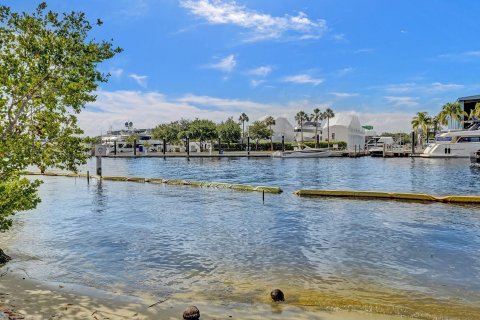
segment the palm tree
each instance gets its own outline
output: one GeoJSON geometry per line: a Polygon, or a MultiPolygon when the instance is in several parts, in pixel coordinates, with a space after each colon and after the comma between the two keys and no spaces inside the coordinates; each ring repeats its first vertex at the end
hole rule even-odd
{"type": "Polygon", "coordinates": [[[429,116],[427,112],[417,112],[417,115],[413,118],[411,122],[412,126],[413,129],[416,130],[420,128],[422,131],[422,146],[423,144],[423,139],[426,137],[429,126],[432,124],[432,118],[429,116]]]}
{"type": "Polygon", "coordinates": [[[245,122],[249,123],[249,119],[247,115],[248,114],[242,113],[239,118],[239,120],[242,124],[242,144],[244,143],[245,129],[245,122]]]}
{"type": "Polygon", "coordinates": [[[272,116],[268,116],[264,121],[267,126],[269,126],[270,135],[271,145],[271,150],[273,153],[273,134],[272,125],[275,125],[275,120],[272,116]]]}
{"type": "Polygon", "coordinates": [[[303,127],[303,123],[304,121],[308,121],[308,116],[304,111],[300,111],[296,114],[295,119],[300,126],[301,134],[301,142],[302,146],[304,144],[303,127]]]}
{"type": "Polygon", "coordinates": [[[477,118],[480,117],[480,102],[477,102],[474,109],[471,110],[469,115],[469,119],[477,118]]]}
{"type": "Polygon", "coordinates": [[[328,149],[330,146],[330,141],[329,124],[329,119],[334,117],[335,115],[332,109],[328,108],[327,108],[323,114],[324,120],[326,117],[327,121],[327,129],[328,141],[327,139],[328,145],[328,149]]]}
{"type": "Polygon", "coordinates": [[[439,120],[442,125],[448,125],[448,121],[449,119],[459,121],[457,122],[462,122],[465,115],[467,115],[465,111],[461,107],[460,103],[457,102],[451,103],[450,102],[443,105],[442,110],[438,115],[439,120]]]}
{"type": "Polygon", "coordinates": [[[441,128],[440,120],[438,115],[434,117],[433,117],[431,121],[432,128],[434,133],[434,137],[436,136],[437,130],[438,132],[441,128]]]}
{"type": "Polygon", "coordinates": [[[311,116],[312,121],[316,122],[315,123],[315,148],[318,148],[318,128],[319,122],[325,119],[324,117],[324,113],[318,108],[316,108],[313,110],[313,114],[311,116]]]}

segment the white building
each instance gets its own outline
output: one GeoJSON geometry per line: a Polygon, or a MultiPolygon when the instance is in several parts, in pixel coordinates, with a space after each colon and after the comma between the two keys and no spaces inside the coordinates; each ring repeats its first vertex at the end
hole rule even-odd
{"type": "Polygon", "coordinates": [[[356,145],[358,151],[359,148],[363,149],[365,144],[365,129],[361,125],[359,119],[357,115],[353,113],[338,113],[334,118],[330,119],[329,124],[330,124],[329,129],[325,120],[322,130],[322,134],[321,141],[327,141],[328,130],[330,134],[330,141],[345,141],[347,144],[347,150],[354,150],[356,145]]]}
{"type": "MultiPolygon", "coordinates": [[[[275,125],[272,126],[273,134],[273,142],[281,142],[282,140],[282,136],[284,136],[285,141],[295,141],[294,128],[291,124],[286,118],[282,117],[274,117],[275,121],[275,125]]],[[[263,121],[268,117],[266,116],[260,118],[259,121],[263,121]]]]}

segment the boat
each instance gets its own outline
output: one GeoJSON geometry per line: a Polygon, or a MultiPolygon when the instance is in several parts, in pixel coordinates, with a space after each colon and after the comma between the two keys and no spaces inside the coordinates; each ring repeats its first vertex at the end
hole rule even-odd
{"type": "Polygon", "coordinates": [[[475,151],[477,152],[472,152],[470,155],[471,166],[473,166],[480,167],[480,150],[475,151]]]}
{"type": "Polygon", "coordinates": [[[146,129],[135,129],[129,130],[108,131],[106,135],[101,138],[102,144],[108,146],[108,153],[112,153],[116,149],[117,153],[130,152],[134,152],[134,147],[130,138],[132,135],[136,135],[136,142],[138,151],[147,150],[148,145],[148,151],[158,151],[162,146],[162,141],[152,139],[151,133],[146,129]]]}
{"type": "Polygon", "coordinates": [[[377,136],[373,137],[367,141],[366,146],[368,152],[370,156],[374,157],[378,157],[383,156],[384,151],[388,149],[390,151],[394,144],[394,141],[392,137],[386,137],[377,136]]]}
{"type": "Polygon", "coordinates": [[[436,135],[434,143],[428,144],[424,152],[420,156],[424,158],[466,158],[470,157],[471,153],[474,153],[480,150],[480,119],[475,119],[464,122],[467,128],[458,130],[451,130],[440,133],[436,135]]]}
{"type": "Polygon", "coordinates": [[[305,147],[305,148],[292,151],[287,151],[283,152],[281,151],[277,151],[272,154],[272,157],[279,158],[321,158],[328,157],[331,155],[331,151],[327,148],[313,148],[305,147]]]}

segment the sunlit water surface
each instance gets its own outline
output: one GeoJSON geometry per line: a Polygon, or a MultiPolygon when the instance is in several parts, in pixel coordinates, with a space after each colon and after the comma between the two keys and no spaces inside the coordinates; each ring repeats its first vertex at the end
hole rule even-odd
{"type": "MultiPolygon", "coordinates": [[[[480,169],[469,167],[468,161],[460,160],[345,158],[312,159],[184,159],[143,158],[139,159],[103,159],[103,175],[114,175],[215,181],[280,186],[286,191],[280,195],[266,195],[264,204],[260,193],[109,181],[87,183],[85,178],[46,177],[40,190],[42,202],[35,210],[17,215],[13,229],[2,236],[3,244],[30,276],[42,280],[67,282],[132,294],[144,292],[160,297],[193,294],[198,298],[245,302],[266,302],[265,293],[275,287],[284,288],[292,303],[327,308],[349,308],[432,318],[439,315],[473,319],[480,311],[480,207],[430,203],[360,200],[299,198],[291,192],[301,188],[375,190],[429,193],[437,195],[456,194],[477,194],[480,189],[480,169]]],[[[81,170],[94,172],[94,161],[81,170]]]]}

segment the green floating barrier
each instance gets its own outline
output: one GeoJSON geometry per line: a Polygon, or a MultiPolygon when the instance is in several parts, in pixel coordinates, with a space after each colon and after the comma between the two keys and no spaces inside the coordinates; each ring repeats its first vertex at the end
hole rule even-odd
{"type": "MultiPolygon", "coordinates": [[[[113,181],[122,181],[146,183],[176,185],[183,185],[188,186],[209,188],[228,189],[242,191],[264,192],[267,193],[279,194],[283,192],[282,188],[267,186],[256,186],[241,184],[234,184],[218,182],[194,181],[175,179],[146,178],[140,177],[109,176],[103,176],[91,175],[88,177],[99,179],[113,181]]],[[[35,172],[24,172],[25,175],[37,175],[54,176],[77,177],[87,177],[87,174],[82,173],[78,174],[74,173],[54,172],[47,172],[43,173],[35,172]]]]}
{"type": "Polygon", "coordinates": [[[427,194],[405,193],[384,192],[366,191],[333,190],[306,190],[304,189],[295,191],[294,194],[306,197],[333,197],[356,198],[384,199],[391,200],[421,201],[456,203],[480,203],[480,196],[435,196],[427,194]]]}

